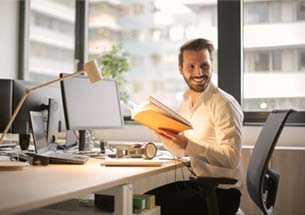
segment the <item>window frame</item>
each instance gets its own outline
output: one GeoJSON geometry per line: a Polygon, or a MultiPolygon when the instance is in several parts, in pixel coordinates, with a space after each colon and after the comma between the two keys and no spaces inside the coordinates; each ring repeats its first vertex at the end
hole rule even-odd
{"type": "Polygon", "coordinates": [[[29,75],[28,69],[29,61],[29,30],[30,10],[30,0],[27,1],[19,1],[19,33],[18,44],[19,48],[18,57],[18,67],[17,78],[21,80],[27,80],[29,75]]]}

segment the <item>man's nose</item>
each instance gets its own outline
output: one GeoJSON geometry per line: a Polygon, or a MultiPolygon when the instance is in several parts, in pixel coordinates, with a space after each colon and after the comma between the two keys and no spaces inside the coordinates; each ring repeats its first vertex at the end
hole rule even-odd
{"type": "Polygon", "coordinates": [[[194,75],[200,76],[204,74],[202,73],[204,73],[202,68],[200,66],[196,66],[194,70],[194,75]]]}

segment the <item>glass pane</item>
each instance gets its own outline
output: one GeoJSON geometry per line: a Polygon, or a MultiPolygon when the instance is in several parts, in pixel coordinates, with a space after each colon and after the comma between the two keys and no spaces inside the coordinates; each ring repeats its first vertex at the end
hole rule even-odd
{"type": "Polygon", "coordinates": [[[303,71],[304,73],[305,69],[305,48],[300,50],[299,49],[298,58],[298,69],[299,71],[303,71]]]}
{"type": "Polygon", "coordinates": [[[74,72],[74,42],[75,38],[74,34],[75,24],[75,1],[71,0],[30,0],[30,19],[29,36],[30,40],[29,51],[30,49],[29,58],[29,79],[31,80],[46,81],[58,78],[58,74],[63,72],[68,73],[74,72]]]}
{"type": "MultiPolygon", "coordinates": [[[[93,58],[101,56],[104,52],[111,49],[112,45],[121,44],[123,51],[128,52],[130,61],[128,73],[124,73],[125,80],[120,86],[121,91],[127,92],[130,100],[136,103],[141,103],[147,96],[153,96],[176,110],[182,99],[182,95],[186,87],[183,79],[178,70],[178,52],[179,48],[185,41],[199,37],[210,39],[217,47],[217,9],[216,0],[203,0],[199,1],[179,0],[127,0],[105,1],[90,0],[89,17],[89,58],[93,58]]],[[[214,62],[214,71],[217,71],[217,55],[215,51],[214,62]]],[[[217,74],[213,74],[213,82],[217,84],[217,74]]]]}
{"type": "Polygon", "coordinates": [[[269,52],[263,51],[255,53],[255,60],[254,71],[269,71],[269,52]]]}
{"type": "Polygon", "coordinates": [[[305,22],[300,20],[298,15],[300,10],[302,9],[302,5],[299,0],[293,0],[289,1],[281,0],[271,0],[267,2],[263,2],[259,0],[244,0],[244,52],[243,107],[244,111],[269,111],[275,109],[286,109],[290,108],[305,111],[305,90],[304,86],[305,80],[305,74],[304,65],[305,58],[304,54],[305,38],[305,22]]]}
{"type": "Polygon", "coordinates": [[[281,9],[281,5],[280,1],[270,0],[272,1],[252,1],[246,0],[244,6],[244,13],[248,15],[244,15],[244,23],[247,24],[269,23],[276,22],[280,22],[282,17],[281,16],[282,14],[281,9]]]}
{"type": "Polygon", "coordinates": [[[297,6],[297,19],[300,20],[305,20],[305,1],[299,1],[298,5],[297,6]]]}
{"type": "Polygon", "coordinates": [[[282,51],[280,50],[274,50],[270,53],[272,54],[271,58],[272,56],[272,71],[281,71],[282,67],[282,51]]]}

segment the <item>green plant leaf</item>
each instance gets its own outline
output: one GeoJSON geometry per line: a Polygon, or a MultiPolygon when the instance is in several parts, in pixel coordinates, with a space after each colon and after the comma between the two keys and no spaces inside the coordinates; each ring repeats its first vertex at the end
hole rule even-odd
{"type": "Polygon", "coordinates": [[[125,78],[124,77],[124,73],[127,73],[129,70],[129,54],[123,50],[122,46],[120,44],[116,44],[112,46],[112,48],[108,51],[104,52],[99,59],[98,59],[102,67],[102,69],[104,77],[109,78],[115,79],[117,81],[120,91],[120,95],[121,99],[125,102],[129,99],[129,96],[124,86],[128,84],[125,78]]]}

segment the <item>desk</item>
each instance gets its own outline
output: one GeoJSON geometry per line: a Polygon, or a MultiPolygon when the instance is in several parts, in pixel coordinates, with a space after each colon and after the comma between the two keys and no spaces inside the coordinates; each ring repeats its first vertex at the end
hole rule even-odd
{"type": "Polygon", "coordinates": [[[49,205],[55,203],[74,198],[79,198],[88,194],[103,191],[118,194],[120,202],[115,207],[116,214],[122,214],[127,215],[131,214],[132,208],[132,198],[133,190],[132,183],[137,180],[171,171],[178,167],[182,167],[183,165],[174,161],[167,161],[160,167],[107,167],[100,165],[102,160],[91,159],[84,165],[60,165],[38,166],[31,166],[23,170],[9,171],[0,171],[0,177],[1,181],[0,190],[0,214],[12,214],[37,208],[49,205]]]}

